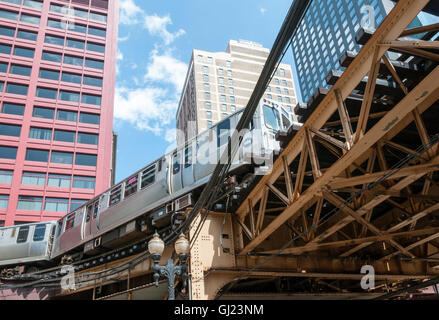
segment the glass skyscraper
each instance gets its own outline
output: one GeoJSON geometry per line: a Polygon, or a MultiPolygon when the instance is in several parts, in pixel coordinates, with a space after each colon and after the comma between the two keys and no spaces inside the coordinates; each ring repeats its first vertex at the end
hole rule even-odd
{"type": "MultiPolygon", "coordinates": [[[[390,0],[340,0],[336,1],[330,0],[313,0],[292,40],[292,47],[295,60],[296,70],[302,96],[302,101],[307,102],[318,88],[328,88],[325,78],[332,69],[343,70],[338,59],[347,51],[360,51],[361,46],[356,43],[355,38],[359,30],[363,26],[369,29],[377,28],[394,5],[390,0]]],[[[411,26],[421,25],[418,18],[411,26]]]]}

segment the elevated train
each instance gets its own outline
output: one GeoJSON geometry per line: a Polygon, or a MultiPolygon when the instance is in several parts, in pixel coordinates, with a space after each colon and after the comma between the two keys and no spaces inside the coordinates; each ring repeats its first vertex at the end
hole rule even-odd
{"type": "MultiPolygon", "coordinates": [[[[195,203],[202,187],[207,183],[228,141],[244,110],[240,110],[187,142],[182,146],[170,152],[84,204],[57,221],[53,221],[0,228],[0,267],[10,275],[13,266],[20,266],[28,272],[38,267],[69,263],[107,251],[145,236],[157,229],[160,230],[182,221],[184,211],[195,203]]],[[[300,124],[293,119],[283,106],[265,99],[260,102],[249,129],[243,134],[244,138],[239,151],[232,163],[229,174],[238,176],[240,180],[253,168],[252,159],[265,159],[281,148],[275,138],[275,134],[280,131],[286,131],[292,126],[300,128],[300,124]]]]}

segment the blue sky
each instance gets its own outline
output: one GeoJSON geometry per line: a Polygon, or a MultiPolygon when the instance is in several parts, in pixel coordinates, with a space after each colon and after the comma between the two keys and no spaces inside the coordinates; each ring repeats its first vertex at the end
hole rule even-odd
{"type": "MultiPolygon", "coordinates": [[[[116,181],[119,181],[163,155],[173,141],[175,125],[175,114],[193,48],[210,51],[224,51],[230,39],[244,39],[261,43],[264,47],[271,48],[292,1],[288,0],[233,0],[214,1],[200,0],[174,1],[169,0],[159,1],[120,0],[118,55],[116,85],[114,130],[118,135],[116,181]]],[[[292,54],[290,50],[283,62],[292,63],[292,54]]]]}

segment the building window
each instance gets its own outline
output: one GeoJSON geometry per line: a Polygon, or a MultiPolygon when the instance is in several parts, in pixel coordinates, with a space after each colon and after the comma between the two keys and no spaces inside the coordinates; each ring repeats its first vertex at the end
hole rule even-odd
{"type": "Polygon", "coordinates": [[[203,66],[203,71],[204,73],[208,73],[209,71],[209,70],[208,66],[203,66]]]}
{"type": "MultiPolygon", "coordinates": [[[[77,122],[77,112],[68,111],[62,110],[57,110],[57,114],[56,119],[59,120],[64,121],[77,122]]],[[[53,116],[52,117],[53,119],[53,116]]]]}
{"type": "Polygon", "coordinates": [[[31,161],[46,162],[48,161],[49,155],[49,151],[45,150],[31,149],[27,149],[26,152],[26,156],[25,160],[31,161]]]}
{"type": "Polygon", "coordinates": [[[46,174],[44,173],[27,172],[23,172],[22,177],[21,184],[25,185],[44,186],[45,186],[46,180],[46,174]]]}
{"type": "Polygon", "coordinates": [[[204,90],[210,90],[210,85],[208,83],[204,83],[204,90]]]}
{"type": "Polygon", "coordinates": [[[82,76],[80,75],[69,73],[64,72],[63,71],[61,80],[65,82],[67,82],[81,84],[82,76]]]}
{"type": "Polygon", "coordinates": [[[85,62],[85,66],[89,68],[97,69],[102,70],[104,69],[104,62],[102,61],[91,59],[87,59],[86,57],[85,62]]]}
{"type": "Polygon", "coordinates": [[[73,188],[84,189],[95,189],[95,180],[97,180],[93,177],[79,176],[74,176],[73,181],[73,188]]]}
{"type": "Polygon", "coordinates": [[[41,211],[42,207],[43,199],[42,197],[24,196],[19,196],[17,207],[18,210],[40,211],[41,211]]]}
{"type": "Polygon", "coordinates": [[[286,73],[285,75],[285,70],[284,69],[280,69],[280,76],[285,77],[286,73]]]}
{"type": "Polygon", "coordinates": [[[207,109],[211,109],[211,103],[209,102],[205,102],[205,108],[207,109]]]}
{"type": "Polygon", "coordinates": [[[57,53],[54,53],[43,51],[42,58],[42,60],[54,62],[61,62],[62,60],[62,55],[57,53]]]}
{"type": "Polygon", "coordinates": [[[220,86],[219,88],[221,93],[225,93],[225,87],[224,86],[220,86]]]}
{"type": "Polygon", "coordinates": [[[0,10],[0,18],[2,18],[10,20],[18,20],[18,13],[5,10],[0,10]]]}
{"type": "Polygon", "coordinates": [[[55,141],[70,142],[74,143],[75,141],[76,134],[75,132],[59,130],[55,130],[54,135],[54,139],[55,141]]]}
{"type": "Polygon", "coordinates": [[[107,17],[106,15],[92,12],[90,12],[90,20],[92,20],[102,22],[107,22],[107,17]]]}
{"type": "Polygon", "coordinates": [[[212,127],[212,121],[208,120],[210,121],[207,121],[207,125],[209,129],[210,128],[212,127]]]}
{"type": "Polygon", "coordinates": [[[13,171],[11,170],[0,170],[0,184],[11,184],[12,182],[13,175],[13,171]]]}
{"type": "Polygon", "coordinates": [[[234,96],[230,96],[230,101],[231,103],[235,103],[236,101],[234,96]]]}
{"type": "Polygon", "coordinates": [[[63,101],[74,102],[79,102],[79,98],[80,94],[79,93],[64,91],[61,90],[59,95],[59,99],[63,101]]]}
{"type": "Polygon", "coordinates": [[[229,94],[234,94],[235,93],[234,88],[229,88],[229,94]]]}
{"type": "Polygon", "coordinates": [[[89,34],[101,37],[106,37],[106,30],[104,29],[95,28],[90,26],[88,28],[88,34],[89,34]]]}
{"type": "Polygon", "coordinates": [[[0,62],[0,72],[6,73],[8,68],[8,63],[6,63],[0,62]]]}
{"type": "Polygon", "coordinates": [[[223,77],[219,77],[219,82],[220,84],[224,84],[224,78],[223,77]]]}
{"type": "Polygon", "coordinates": [[[226,67],[230,68],[231,66],[231,61],[228,61],[227,59],[226,63],[226,67]]]}
{"type": "Polygon", "coordinates": [[[13,46],[9,45],[0,44],[0,53],[6,54],[10,54],[11,52],[12,47],[13,46]]]}
{"type": "Polygon", "coordinates": [[[21,132],[21,127],[22,126],[18,125],[0,124],[0,135],[11,136],[19,137],[21,132]]]}
{"type": "Polygon", "coordinates": [[[102,87],[103,81],[103,79],[101,78],[94,77],[88,76],[84,76],[83,80],[83,84],[97,87],[102,87]]]}
{"type": "Polygon", "coordinates": [[[287,103],[291,103],[291,101],[289,97],[285,97],[285,102],[287,103]]]}
{"type": "Polygon", "coordinates": [[[31,127],[30,130],[29,134],[29,138],[34,139],[47,140],[51,140],[52,138],[52,129],[38,128],[31,127]]]}
{"type": "Polygon", "coordinates": [[[208,82],[209,80],[209,76],[205,74],[203,76],[203,81],[208,82]]]}
{"type": "Polygon", "coordinates": [[[66,44],[67,47],[79,49],[84,49],[85,45],[85,43],[86,42],[72,39],[67,39],[66,44]]]}
{"type": "Polygon", "coordinates": [[[222,104],[222,111],[227,111],[227,105],[226,104],[222,104]]]}
{"type": "Polygon", "coordinates": [[[227,75],[230,77],[232,77],[232,71],[231,70],[227,70],[227,75]]]}
{"type": "Polygon", "coordinates": [[[212,64],[213,62],[213,58],[212,57],[208,57],[207,59],[208,63],[212,64]]]}
{"type": "Polygon", "coordinates": [[[0,35],[11,37],[14,37],[15,32],[15,28],[11,28],[0,26],[0,35]]]}
{"type": "Polygon", "coordinates": [[[52,151],[51,156],[51,161],[52,163],[69,164],[73,164],[73,153],[66,152],[52,151]]]}
{"type": "Polygon", "coordinates": [[[210,101],[210,93],[209,92],[205,92],[205,99],[209,99],[210,101]]]}
{"type": "Polygon", "coordinates": [[[207,119],[211,119],[212,117],[212,112],[210,111],[206,111],[206,117],[207,119]]]}
{"type": "Polygon", "coordinates": [[[33,115],[31,116],[38,118],[53,119],[54,117],[54,109],[44,108],[38,107],[34,107],[33,110],[33,115]]]}
{"type": "Polygon", "coordinates": [[[272,95],[271,94],[267,94],[267,98],[271,100],[272,99],[272,95]]]}
{"type": "Polygon", "coordinates": [[[87,50],[101,53],[105,53],[105,45],[102,45],[88,42],[87,45],[87,50]]]}
{"type": "Polygon", "coordinates": [[[235,105],[232,105],[230,106],[231,112],[236,112],[236,106],[235,105]]]}
{"type": "Polygon", "coordinates": [[[38,97],[50,99],[56,99],[57,97],[57,90],[55,89],[50,89],[37,87],[36,94],[37,98],[38,97]]]}
{"type": "Polygon", "coordinates": [[[68,64],[82,67],[83,63],[83,59],[82,57],[78,57],[74,56],[64,55],[63,63],[68,64]]]}
{"type": "Polygon", "coordinates": [[[100,123],[100,115],[95,114],[85,113],[81,112],[79,118],[79,122],[83,123],[99,125],[100,123]]]}
{"type": "Polygon", "coordinates": [[[289,95],[289,90],[285,88],[284,90],[284,94],[287,95],[289,95]]]}
{"type": "Polygon", "coordinates": [[[4,102],[3,105],[2,109],[2,113],[8,114],[19,115],[24,115],[24,109],[25,107],[26,106],[17,104],[9,103],[4,102]]]}
{"type": "Polygon", "coordinates": [[[72,177],[68,175],[50,174],[49,173],[48,181],[47,185],[50,187],[63,188],[70,188],[71,178],[72,177]]]}
{"type": "Polygon", "coordinates": [[[78,154],[80,153],[76,154],[75,164],[77,165],[90,166],[96,166],[97,161],[97,157],[96,155],[82,154],[78,154]]]}
{"type": "Polygon", "coordinates": [[[48,44],[58,45],[60,46],[64,46],[64,38],[54,36],[46,35],[45,38],[44,42],[48,44]]]}
{"type": "Polygon", "coordinates": [[[283,86],[287,86],[287,81],[286,80],[282,80],[282,84],[283,86]]]}
{"type": "Polygon", "coordinates": [[[222,119],[226,119],[228,116],[228,114],[226,113],[222,113],[222,119]]]}
{"type": "Polygon", "coordinates": [[[39,77],[41,78],[53,80],[59,80],[59,71],[49,70],[44,69],[40,69],[39,73],[39,77]]]}
{"type": "Polygon", "coordinates": [[[16,159],[17,148],[16,147],[12,147],[0,146],[0,158],[7,159],[16,159]]]}
{"type": "Polygon", "coordinates": [[[87,202],[86,200],[74,199],[72,199],[71,202],[70,207],[70,211],[73,211],[82,206],[83,204],[87,202]]]}
{"type": "Polygon", "coordinates": [[[281,102],[283,101],[281,96],[278,96],[278,101],[281,102]]]}
{"type": "Polygon", "coordinates": [[[96,134],[92,134],[84,133],[79,132],[81,133],[78,133],[78,141],[76,142],[80,143],[94,145],[98,145],[98,137],[100,137],[96,134]]]}
{"type": "Polygon", "coordinates": [[[225,75],[224,74],[224,70],[222,69],[218,69],[218,74],[221,76],[225,75]]]}
{"type": "Polygon", "coordinates": [[[28,91],[28,86],[26,85],[22,85],[10,83],[7,84],[6,92],[8,93],[22,95],[27,95],[28,91]]]}
{"type": "Polygon", "coordinates": [[[277,78],[273,79],[275,80],[275,84],[278,85],[280,84],[279,79],[277,78]]]}
{"type": "Polygon", "coordinates": [[[95,105],[101,105],[101,96],[92,95],[83,93],[82,95],[81,102],[83,103],[95,105]]]}
{"type": "Polygon", "coordinates": [[[11,65],[10,72],[14,74],[25,76],[30,76],[32,68],[27,66],[15,65],[11,65]]]}
{"type": "Polygon", "coordinates": [[[228,84],[229,86],[233,86],[233,79],[228,79],[228,84]]]}
{"type": "Polygon", "coordinates": [[[226,102],[226,96],[225,95],[221,95],[220,99],[222,103],[223,102],[226,102]]]}
{"type": "Polygon", "coordinates": [[[44,211],[57,212],[68,212],[69,199],[59,198],[46,198],[45,203],[44,211]]]}
{"type": "MultiPolygon", "coordinates": [[[[6,209],[8,208],[8,204],[9,196],[7,195],[0,195],[0,209],[6,209]]],[[[4,225],[4,221],[0,221],[3,222],[3,227],[4,225]]]]}
{"type": "Polygon", "coordinates": [[[40,23],[40,17],[31,15],[23,14],[22,12],[20,20],[21,22],[25,22],[27,23],[39,25],[40,23]]]}

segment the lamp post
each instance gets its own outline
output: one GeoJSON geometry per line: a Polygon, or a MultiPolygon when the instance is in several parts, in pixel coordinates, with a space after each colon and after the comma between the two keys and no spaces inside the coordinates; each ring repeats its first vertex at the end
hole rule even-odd
{"type": "Polygon", "coordinates": [[[158,283],[160,275],[165,276],[168,280],[168,300],[175,300],[174,289],[175,275],[181,275],[183,280],[183,287],[186,287],[187,273],[186,274],[187,268],[186,263],[190,248],[189,242],[183,234],[181,234],[175,244],[175,250],[179,257],[181,263],[180,267],[175,265],[172,258],[169,259],[166,266],[160,266],[159,264],[164,248],[164,242],[156,231],[152,239],[149,241],[148,246],[149,251],[154,264],[151,269],[154,271],[154,278],[156,287],[158,287],[158,283]]]}

